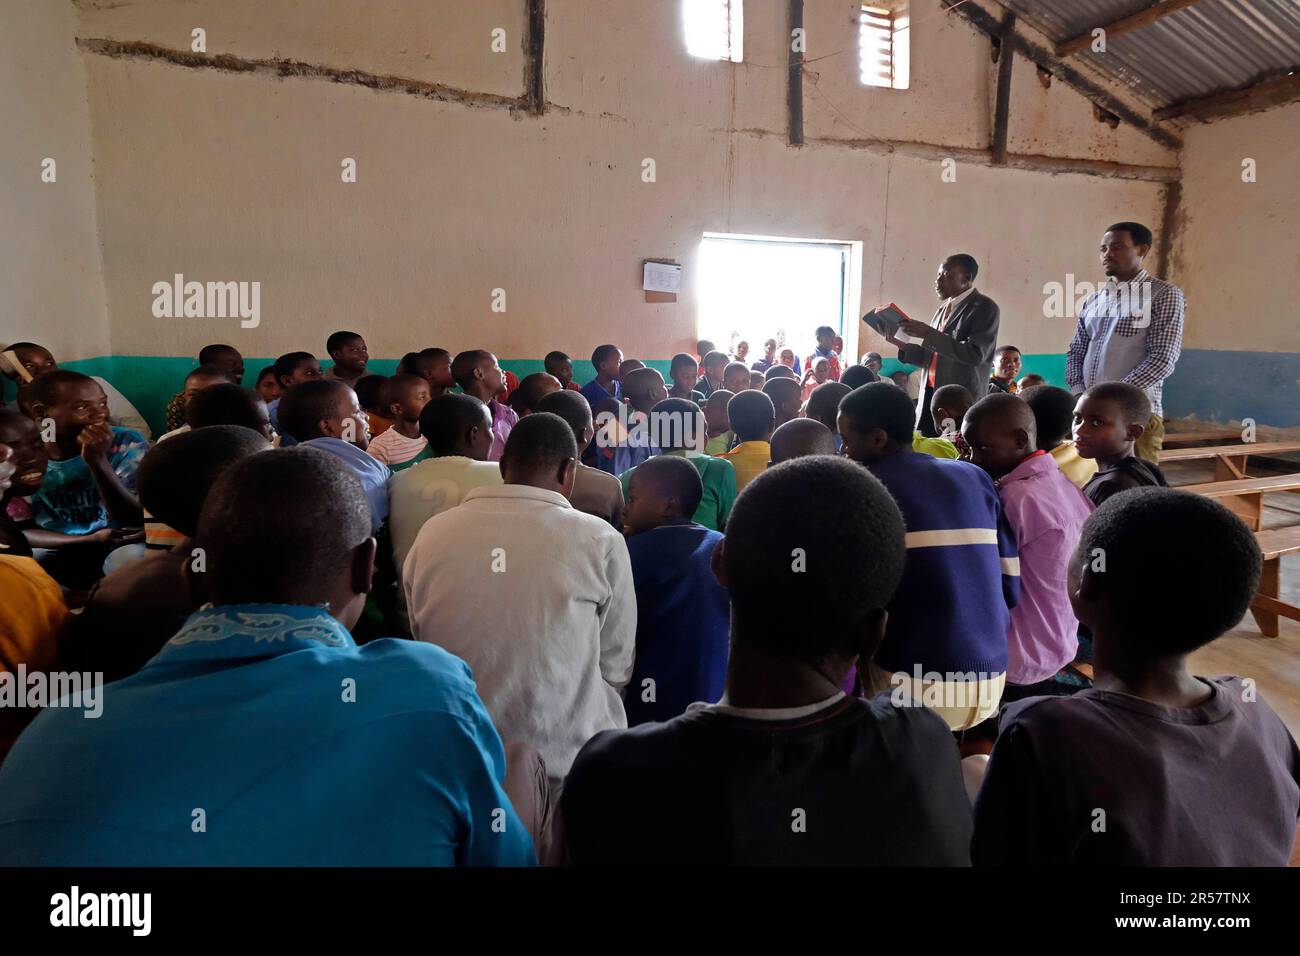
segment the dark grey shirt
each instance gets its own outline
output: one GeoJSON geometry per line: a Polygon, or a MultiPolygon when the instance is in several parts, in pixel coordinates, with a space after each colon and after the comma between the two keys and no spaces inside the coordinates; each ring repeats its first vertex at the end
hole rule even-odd
{"type": "Polygon", "coordinates": [[[1300,813],[1300,752],[1280,718],[1236,677],[1201,678],[1214,692],[1208,700],[1193,708],[1173,710],[1130,695],[1093,689],[1065,698],[1033,698],[1008,706],[1002,714],[999,737],[976,805],[972,860],[977,865],[1261,866],[1287,866],[1300,813]]]}

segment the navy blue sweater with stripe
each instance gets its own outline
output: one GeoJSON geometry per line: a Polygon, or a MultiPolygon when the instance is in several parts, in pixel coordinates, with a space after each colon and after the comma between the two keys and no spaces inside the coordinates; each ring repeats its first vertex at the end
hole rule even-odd
{"type": "Polygon", "coordinates": [[[993,675],[1006,672],[1010,611],[1019,598],[1019,567],[1014,535],[1003,516],[1000,500],[992,480],[983,470],[968,462],[938,459],[906,449],[867,466],[895,498],[905,519],[907,554],[903,578],[890,604],[886,636],[874,660],[886,671],[937,672],[941,675],[971,673],[993,675]]]}

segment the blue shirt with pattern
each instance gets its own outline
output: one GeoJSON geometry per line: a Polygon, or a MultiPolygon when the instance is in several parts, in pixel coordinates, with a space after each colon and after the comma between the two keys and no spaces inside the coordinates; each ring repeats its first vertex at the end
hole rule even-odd
{"type": "MultiPolygon", "coordinates": [[[[111,519],[89,466],[81,456],[77,455],[64,461],[50,460],[40,490],[30,498],[34,521],[40,528],[72,535],[84,535],[108,526],[118,526],[117,522],[111,519]]],[[[113,427],[113,441],[107,453],[110,466],[127,489],[134,493],[136,489],[136,476],[140,462],[149,448],[147,440],[140,433],[130,429],[113,427]]]]}

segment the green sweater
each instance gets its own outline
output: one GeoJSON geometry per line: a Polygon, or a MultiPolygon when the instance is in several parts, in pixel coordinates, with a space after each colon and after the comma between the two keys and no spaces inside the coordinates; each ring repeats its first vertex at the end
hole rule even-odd
{"type": "MultiPolygon", "coordinates": [[[[737,495],[735,470],[730,461],[693,451],[675,450],[660,453],[686,458],[695,466],[700,475],[703,485],[703,497],[691,520],[714,531],[723,531],[737,495]]],[[[619,477],[626,500],[628,494],[630,478],[636,467],[624,471],[619,477]]]]}

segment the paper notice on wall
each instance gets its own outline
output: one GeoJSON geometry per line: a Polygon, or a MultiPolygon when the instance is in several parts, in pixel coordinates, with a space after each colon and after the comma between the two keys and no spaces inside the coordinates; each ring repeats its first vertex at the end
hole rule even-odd
{"type": "Polygon", "coordinates": [[[643,289],[649,292],[676,293],[680,291],[682,266],[678,264],[661,263],[648,261],[644,263],[643,280],[643,289]]]}

